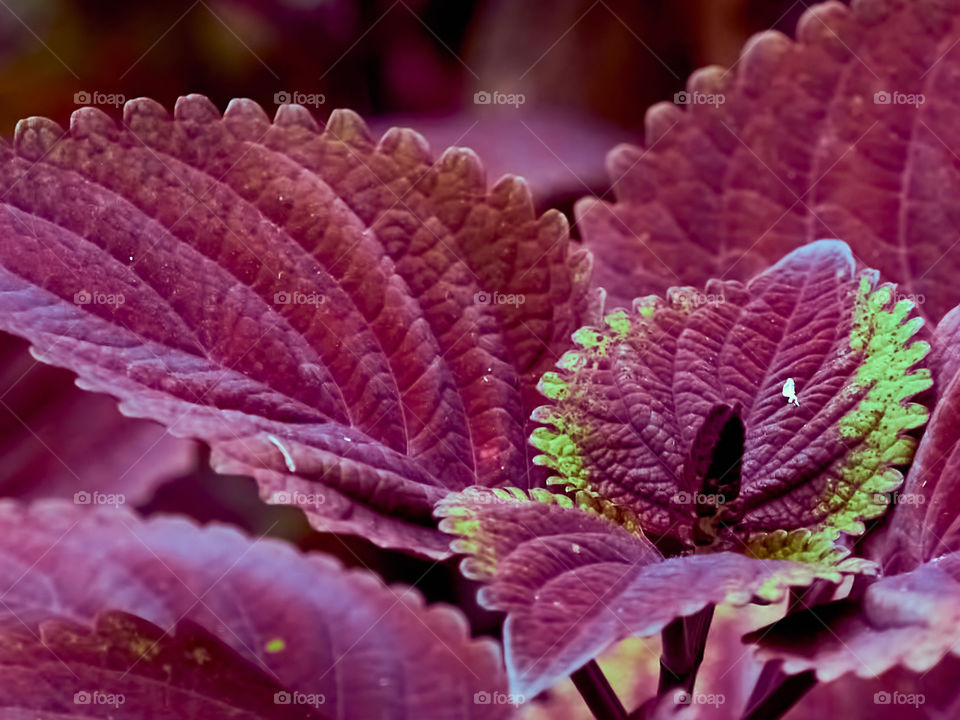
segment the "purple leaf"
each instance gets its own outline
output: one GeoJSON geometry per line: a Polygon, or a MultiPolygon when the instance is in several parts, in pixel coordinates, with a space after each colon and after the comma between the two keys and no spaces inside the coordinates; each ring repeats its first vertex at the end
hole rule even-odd
{"type": "Polygon", "coordinates": [[[461,564],[465,576],[487,582],[478,595],[483,607],[508,612],[504,633],[507,665],[512,691],[529,697],[547,688],[622,638],[653,635],[676,617],[693,614],[709,604],[726,602],[745,604],[755,599],[777,601],[789,586],[808,584],[818,577],[839,581],[842,569],[833,564],[829,546],[821,564],[756,559],[729,552],[664,559],[648,539],[627,529],[635,518],[624,516],[606,518],[575,508],[568,498],[541,490],[531,490],[532,500],[519,491],[473,488],[450,496],[438,505],[442,529],[463,537],[453,542],[453,549],[470,554],[461,564]]]}
{"type": "Polygon", "coordinates": [[[395,126],[414,127],[435,147],[464,146],[476,151],[483,160],[489,178],[498,178],[505,174],[520,174],[525,178],[539,206],[548,207],[547,202],[573,199],[607,185],[603,160],[606,151],[622,138],[622,130],[598,121],[596,117],[567,112],[561,108],[537,109],[497,108],[493,106],[474,106],[474,110],[445,116],[425,115],[380,118],[369,123],[374,131],[386,131],[395,126]]]}
{"type": "Polygon", "coordinates": [[[932,339],[929,363],[941,394],[960,369],[960,322],[960,306],[957,306],[943,317],[937,326],[932,339]]]}
{"type": "Polygon", "coordinates": [[[183,620],[170,633],[130,614],[111,612],[98,616],[93,628],[55,619],[44,621],[38,633],[13,621],[0,626],[0,718],[12,720],[29,712],[31,718],[167,718],[171,720],[211,718],[264,718],[289,720],[327,717],[323,695],[291,694],[268,675],[197,625],[183,620]]]}
{"type": "Polygon", "coordinates": [[[203,627],[275,682],[290,691],[325,695],[325,708],[336,717],[369,717],[386,706],[403,718],[494,718],[509,714],[510,705],[475,705],[472,697],[479,692],[504,692],[506,683],[497,647],[492,641],[471,641],[465,618],[457,609],[445,606],[425,607],[419,592],[404,586],[386,587],[371,572],[345,570],[328,555],[303,555],[278,540],[252,540],[227,527],[200,528],[184,519],[160,518],[144,521],[123,510],[79,508],[58,500],[24,506],[8,502],[0,504],[0,536],[11,540],[3,545],[0,567],[0,616],[35,635],[52,615],[88,625],[105,609],[131,613],[167,631],[184,618],[203,627]]]}
{"type": "Polygon", "coordinates": [[[747,640],[759,643],[761,657],[784,660],[783,670],[791,674],[814,669],[821,681],[830,681],[850,671],[861,677],[874,677],[900,664],[920,673],[929,670],[947,654],[960,648],[960,553],[953,553],[926,563],[913,571],[884,578],[871,585],[860,600],[844,600],[797,613],[747,636],[747,640]]]}
{"type": "Polygon", "coordinates": [[[913,302],[896,299],[894,287],[878,284],[875,271],[856,272],[849,249],[839,241],[821,241],[795,251],[749,283],[710,281],[703,293],[691,288],[672,288],[664,301],[654,296],[637,299],[630,311],[618,310],[605,317],[606,328],[583,328],[573,337],[581,347],[560,359],[559,372],[546,374],[540,386],[554,404],[538,408],[533,417],[554,427],[536,429],[532,440],[545,454],[534,459],[558,472],[548,482],[562,485],[588,504],[597,498],[634,512],[644,533],[658,541],[736,550],[766,556],[801,558],[800,536],[773,533],[807,530],[811,548],[842,533],[863,533],[863,520],[877,517],[887,508],[884,493],[901,485],[902,477],[894,466],[909,463],[916,442],[904,433],[926,422],[926,408],[905,401],[931,385],[929,370],[913,368],[925,355],[929,345],[912,339],[923,321],[913,315],[913,302]]]}
{"type": "Polygon", "coordinates": [[[937,405],[919,447],[901,493],[894,497],[896,503],[885,532],[885,569],[889,572],[909,570],[930,559],[952,552],[960,552],[960,375],[954,375],[937,405]]]}
{"type": "Polygon", "coordinates": [[[613,205],[586,198],[577,206],[577,219],[588,247],[596,256],[595,282],[608,290],[615,304],[625,303],[640,293],[663,292],[672,285],[701,285],[711,278],[747,279],[793,248],[826,237],[841,238],[850,245],[858,261],[900,284],[899,292],[917,302],[924,317],[936,321],[960,300],[955,278],[960,269],[960,215],[956,199],[960,194],[960,168],[954,150],[960,143],[957,122],[960,29],[955,22],[960,2],[870,0],[847,6],[833,1],[811,7],[798,22],[796,43],[771,30],[752,38],[732,68],[707,67],[692,75],[680,100],[689,107],[660,103],[646,113],[646,147],[618,146],[607,159],[617,198],[613,205]]]}
{"type": "Polygon", "coordinates": [[[38,362],[29,355],[26,342],[2,333],[0,337],[0,409],[0,495],[25,499],[52,497],[73,498],[77,492],[123,495],[127,503],[136,504],[148,500],[163,481],[187,472],[195,462],[197,450],[194,443],[171,437],[160,424],[122,417],[113,398],[84,392],[75,386],[73,374],[38,362]]]}
{"type": "Polygon", "coordinates": [[[530,483],[526,418],[535,403],[535,382],[588,311],[588,254],[567,252],[567,222],[555,211],[536,219],[524,182],[508,176],[488,192],[479,161],[470,151],[450,150],[434,162],[422,138],[412,131],[391,130],[377,144],[355,114],[336,110],[322,133],[304,107],[282,105],[273,124],[252,101],[233,100],[223,118],[207,99],[194,95],[178,101],[174,120],[156,103],[143,99],[126,103],[122,128],[97,109],[75,111],[68,134],[48,119],[32,118],[18,124],[15,146],[0,155],[0,186],[7,210],[0,218],[0,327],[27,338],[44,361],[76,371],[84,387],[118,396],[126,413],[163,422],[175,434],[209,441],[216,470],[257,477],[265,497],[302,506],[317,529],[361,534],[382,545],[441,557],[447,550],[429,515],[433,503],[452,488],[530,483]]]}
{"type": "Polygon", "coordinates": [[[901,668],[894,669],[875,679],[863,679],[850,675],[830,683],[820,683],[786,716],[786,720],[801,720],[820,717],[867,718],[871,720],[929,720],[954,717],[960,709],[960,692],[956,680],[960,667],[960,658],[948,656],[933,669],[919,675],[901,668]]]}

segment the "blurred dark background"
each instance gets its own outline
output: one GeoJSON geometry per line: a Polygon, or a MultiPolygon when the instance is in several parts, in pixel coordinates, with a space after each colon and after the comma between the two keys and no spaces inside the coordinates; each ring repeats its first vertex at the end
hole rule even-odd
{"type": "MultiPolygon", "coordinates": [[[[272,115],[278,100],[303,98],[322,122],[333,108],[349,107],[362,114],[377,133],[397,123],[422,131],[437,154],[451,144],[477,149],[492,182],[506,171],[527,176],[540,206],[568,210],[576,197],[607,192],[604,153],[621,141],[641,141],[644,112],[653,103],[674,98],[693,69],[708,64],[731,65],[749,35],[771,27],[790,34],[806,5],[802,0],[453,0],[207,0],[142,3],[113,0],[0,0],[0,134],[10,137],[19,118],[42,114],[65,125],[78,106],[89,103],[120,119],[123,100],[147,95],[171,108],[180,94],[204,93],[223,109],[232,97],[252,97],[272,115]],[[523,94],[523,104],[476,104],[476,93],[523,94]]],[[[202,449],[164,434],[158,426],[121,417],[111,400],[75,389],[72,374],[35,362],[21,341],[0,336],[0,495],[28,498],[72,495],[79,489],[122,490],[141,513],[179,512],[203,521],[218,520],[336,554],[348,564],[369,566],[388,579],[416,583],[430,598],[472,602],[473,591],[458,583],[453,562],[438,566],[375,549],[363,541],[312,532],[299,509],[265,506],[252,480],[214,476],[202,449]],[[40,475],[49,479],[42,487],[22,481],[40,475]]],[[[475,626],[494,626],[474,613],[475,626]]]]}
{"type": "Polygon", "coordinates": [[[404,0],[201,0],[135,4],[119,0],[5,0],[0,5],[0,133],[9,136],[21,116],[44,115],[65,123],[76,106],[75,95],[118,116],[117,99],[150,96],[170,108],[180,94],[205,93],[222,109],[232,97],[252,97],[272,114],[278,93],[302,93],[321,120],[335,107],[349,107],[361,113],[377,131],[395,122],[413,126],[427,136],[436,152],[451,144],[472,146],[484,159],[491,181],[506,171],[527,175],[543,208],[604,187],[603,154],[618,141],[639,141],[645,109],[654,102],[673,98],[693,69],[710,63],[731,64],[750,34],[770,27],[791,33],[806,4],[801,0],[404,0]],[[523,94],[525,101],[520,107],[473,104],[477,91],[523,94]]]}

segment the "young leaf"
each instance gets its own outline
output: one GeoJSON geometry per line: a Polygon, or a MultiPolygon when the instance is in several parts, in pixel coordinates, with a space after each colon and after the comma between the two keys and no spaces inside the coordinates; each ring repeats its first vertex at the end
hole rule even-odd
{"type": "Polygon", "coordinates": [[[829,680],[851,671],[863,677],[874,677],[900,664],[917,671],[928,671],[948,652],[956,653],[960,645],[960,543],[958,537],[957,477],[960,440],[960,376],[955,376],[935,409],[901,492],[883,500],[897,502],[877,546],[882,550],[879,559],[887,576],[868,587],[862,595],[793,615],[751,636],[765,657],[783,659],[787,673],[815,669],[822,680],[829,680]]]}
{"type": "Polygon", "coordinates": [[[843,238],[863,265],[876,268],[916,302],[923,317],[935,321],[960,301],[960,290],[954,280],[960,268],[960,246],[954,244],[960,227],[960,168],[954,155],[960,136],[954,117],[960,100],[955,79],[960,69],[960,28],[955,21],[960,5],[956,0],[914,0],[910,2],[864,0],[849,7],[834,1],[810,7],[798,23],[795,42],[772,30],[752,38],[730,70],[711,66],[692,75],[677,104],[660,103],[646,113],[645,147],[619,146],[607,158],[617,202],[581,201],[575,211],[586,245],[596,256],[595,282],[619,305],[642,293],[661,293],[673,285],[701,285],[711,278],[747,279],[790,250],[825,237],[843,238]]]}
{"type": "Polygon", "coordinates": [[[604,329],[583,328],[573,336],[581,348],[569,352],[558,362],[559,372],[545,374],[540,387],[554,404],[538,408],[533,417],[554,427],[536,429],[532,442],[545,453],[534,459],[558,472],[550,481],[587,498],[598,498],[634,512],[643,531],[658,541],[700,545],[712,536],[715,549],[731,549],[759,556],[800,559],[804,549],[842,533],[862,533],[864,520],[879,516],[887,507],[880,494],[898,487],[903,479],[894,466],[908,463],[916,443],[903,433],[926,422],[926,408],[905,401],[931,385],[929,370],[915,368],[929,346],[912,338],[922,324],[909,300],[896,300],[893,286],[878,284],[875,271],[856,272],[849,248],[839,241],[822,241],[800,248],[748,283],[710,281],[703,293],[690,288],[673,288],[664,300],[652,296],[634,301],[632,310],[609,313],[604,329]],[[801,543],[794,531],[814,532],[801,543]]]}
{"type": "Polygon", "coordinates": [[[616,516],[613,507],[608,518],[573,507],[569,498],[540,490],[531,491],[530,497],[518,490],[472,488],[450,496],[437,505],[443,530],[461,536],[451,544],[456,551],[468,553],[461,566],[465,576],[488,583],[478,593],[482,606],[507,612],[504,641],[511,691],[529,697],[573,672],[617,641],[629,637],[654,635],[676,617],[693,614],[707,605],[728,602],[743,605],[755,599],[773,603],[792,585],[807,585],[819,577],[840,581],[843,569],[836,566],[829,543],[817,563],[756,559],[728,552],[665,559],[641,533],[628,530],[636,519],[628,515],[616,516]]]}
{"type": "Polygon", "coordinates": [[[318,529],[361,534],[380,544],[440,556],[447,551],[429,516],[433,503],[452,488],[529,483],[526,418],[535,403],[535,381],[588,310],[589,255],[568,252],[566,221],[557,211],[536,219],[524,181],[507,176],[488,192],[478,159],[468,150],[450,150],[434,162],[420,135],[392,129],[377,144],[355,114],[336,110],[321,133],[304,107],[282,105],[273,124],[256,103],[235,99],[222,118],[206,97],[181,97],[173,119],[157,103],[143,99],[126,103],[121,128],[95,108],[74,112],[68,133],[47,119],[31,118],[18,124],[14,147],[0,151],[0,188],[7,208],[0,220],[0,327],[29,339],[40,359],[75,370],[85,388],[115,394],[125,413],[163,422],[175,434],[209,441],[216,470],[256,476],[266,498],[300,505],[318,529]]]}
{"type": "Polygon", "coordinates": [[[458,708],[460,718],[500,718],[510,713],[510,704],[474,704],[474,694],[504,692],[507,684],[495,642],[470,639],[466,620],[456,608],[425,605],[417,590],[402,586],[386,587],[370,572],[345,570],[330,556],[301,554],[282,542],[266,539],[252,540],[231,529],[218,526],[203,528],[183,519],[159,518],[143,521],[123,509],[78,507],[61,501],[45,501],[26,507],[9,502],[0,503],[0,554],[0,621],[39,634],[45,621],[58,617],[88,625],[107,609],[129,613],[168,631],[184,618],[200,626],[252,664],[271,681],[291,692],[325,696],[325,708],[334,717],[373,717],[386,706],[400,718],[446,718],[450,708],[458,708]]]}

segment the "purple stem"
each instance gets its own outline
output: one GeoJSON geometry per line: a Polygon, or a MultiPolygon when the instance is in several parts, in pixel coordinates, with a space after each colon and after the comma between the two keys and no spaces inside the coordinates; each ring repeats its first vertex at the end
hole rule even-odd
{"type": "Polygon", "coordinates": [[[627,714],[625,709],[595,660],[592,660],[571,675],[571,679],[583,698],[596,720],[626,720],[627,714]]]}
{"type": "Polygon", "coordinates": [[[794,675],[787,675],[781,671],[782,660],[773,660],[766,663],[763,668],[748,702],[741,720],[775,720],[781,717],[808,691],[817,683],[815,672],[809,671],[794,675]]]}
{"type": "Polygon", "coordinates": [[[670,690],[682,688],[689,692],[693,689],[697,672],[703,660],[705,647],[714,609],[714,605],[710,605],[695,614],[677,619],[668,624],[662,632],[662,647],[658,695],[662,695],[670,690]]]}

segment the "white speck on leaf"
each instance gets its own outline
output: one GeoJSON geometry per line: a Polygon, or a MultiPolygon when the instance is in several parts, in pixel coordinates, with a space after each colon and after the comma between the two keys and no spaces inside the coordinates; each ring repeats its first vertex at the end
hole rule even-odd
{"type": "Polygon", "coordinates": [[[782,394],[787,400],[789,405],[791,403],[798,407],[800,404],[796,392],[794,379],[789,377],[783,385],[782,394]]]}
{"type": "Polygon", "coordinates": [[[277,437],[269,433],[266,438],[279,449],[284,459],[287,469],[291,472],[296,472],[296,468],[294,460],[292,456],[288,450],[277,437]]]}
{"type": "Polygon", "coordinates": [[[581,552],[581,548],[578,544],[574,543],[573,545],[572,543],[572,550],[575,554],[579,554],[581,552]]]}

